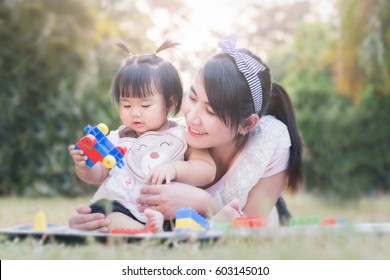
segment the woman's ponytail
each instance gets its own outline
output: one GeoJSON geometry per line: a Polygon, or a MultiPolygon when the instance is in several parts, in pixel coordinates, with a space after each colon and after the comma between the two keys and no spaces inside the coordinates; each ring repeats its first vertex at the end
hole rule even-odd
{"type": "Polygon", "coordinates": [[[287,126],[289,133],[291,141],[291,145],[290,156],[288,164],[288,177],[287,188],[293,192],[297,191],[303,182],[303,178],[302,155],[303,144],[296,125],[294,109],[290,99],[285,89],[279,84],[273,81],[272,86],[272,92],[270,101],[267,108],[266,115],[272,115],[282,122],[287,126]]]}

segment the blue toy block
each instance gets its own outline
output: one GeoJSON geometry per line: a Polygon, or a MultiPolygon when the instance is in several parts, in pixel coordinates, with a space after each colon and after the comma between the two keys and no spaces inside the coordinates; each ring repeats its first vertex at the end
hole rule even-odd
{"type": "Polygon", "coordinates": [[[104,124],[99,124],[98,126],[94,126],[88,125],[83,129],[87,134],[83,137],[76,143],[75,148],[83,151],[88,158],[86,162],[87,166],[91,167],[98,162],[102,162],[107,168],[111,168],[115,166],[122,168],[124,165],[123,159],[125,154],[127,150],[125,146],[119,146],[115,147],[109,139],[104,135],[108,133],[108,127],[104,124]]]}
{"type": "Polygon", "coordinates": [[[176,221],[183,219],[191,219],[201,227],[207,230],[208,230],[210,226],[208,220],[191,208],[182,208],[176,210],[176,221]]]}

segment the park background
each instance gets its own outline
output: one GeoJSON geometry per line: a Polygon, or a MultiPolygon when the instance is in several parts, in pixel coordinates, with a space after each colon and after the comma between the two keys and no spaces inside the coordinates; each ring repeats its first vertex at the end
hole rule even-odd
{"type": "MultiPolygon", "coordinates": [[[[166,38],[180,43],[180,47],[160,54],[172,61],[182,74],[185,91],[189,88],[192,78],[205,59],[218,51],[217,40],[234,32],[238,38],[238,47],[248,48],[257,54],[270,66],[273,79],[283,84],[289,93],[294,104],[298,128],[304,142],[305,188],[289,206],[293,213],[316,214],[319,198],[339,207],[352,201],[349,218],[372,217],[358,214],[361,205],[355,202],[360,200],[382,203],[378,220],[389,221],[390,161],[390,127],[389,123],[390,101],[390,2],[385,0],[362,0],[242,1],[84,0],[0,0],[0,195],[2,226],[21,221],[16,218],[9,219],[9,213],[24,205],[38,209],[43,198],[50,207],[65,205],[62,212],[69,217],[71,209],[81,203],[80,198],[90,197],[96,188],[82,183],[75,177],[73,164],[66,147],[82,137],[85,124],[105,123],[112,129],[120,124],[116,107],[111,101],[109,87],[116,70],[124,58],[124,53],[112,43],[122,38],[134,53],[154,52],[166,38]],[[305,212],[300,211],[300,197],[311,197],[305,212]]],[[[51,221],[57,223],[54,216],[51,221]]]]}

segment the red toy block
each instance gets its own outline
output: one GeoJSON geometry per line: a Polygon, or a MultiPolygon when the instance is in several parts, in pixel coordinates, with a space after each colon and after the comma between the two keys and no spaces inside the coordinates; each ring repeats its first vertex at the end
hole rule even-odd
{"type": "Polygon", "coordinates": [[[321,225],[335,225],[337,224],[337,220],[334,218],[330,218],[326,219],[322,219],[321,221],[321,225]]]}
{"type": "Polygon", "coordinates": [[[261,228],[266,226],[266,218],[261,216],[253,216],[251,217],[239,217],[234,219],[232,223],[233,228],[261,228]]]}

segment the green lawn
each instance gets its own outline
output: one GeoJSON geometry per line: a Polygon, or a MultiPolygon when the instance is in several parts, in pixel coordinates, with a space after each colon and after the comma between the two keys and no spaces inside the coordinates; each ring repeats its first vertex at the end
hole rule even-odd
{"type": "MultiPolygon", "coordinates": [[[[358,233],[350,230],[340,231],[326,231],[311,233],[305,233],[286,235],[277,231],[272,235],[247,237],[227,236],[212,242],[160,242],[152,241],[137,243],[114,242],[107,244],[99,243],[93,240],[84,245],[69,245],[58,243],[41,244],[37,239],[11,240],[0,237],[0,259],[390,259],[390,233],[358,233]]],[[[385,195],[370,199],[366,198],[342,203],[302,193],[295,196],[284,196],[292,213],[297,217],[304,217],[316,215],[322,218],[339,218],[359,222],[385,222],[390,221],[390,195],[385,195]]],[[[49,223],[66,226],[68,218],[76,206],[88,203],[88,198],[68,199],[60,198],[46,199],[0,198],[0,227],[6,227],[24,223],[32,223],[36,212],[40,210],[45,212],[49,223]]]]}

